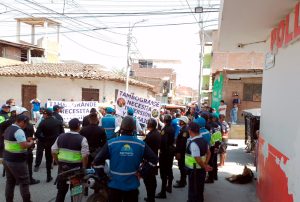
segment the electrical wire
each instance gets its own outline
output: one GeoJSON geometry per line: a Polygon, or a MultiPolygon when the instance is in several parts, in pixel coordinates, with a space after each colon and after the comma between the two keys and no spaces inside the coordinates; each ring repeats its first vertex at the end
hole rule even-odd
{"type": "MultiPolygon", "coordinates": [[[[88,25],[94,27],[95,27],[95,26],[85,22],[79,20],[73,19],[74,18],[68,16],[64,14],[61,14],[57,12],[56,11],[42,5],[38,3],[33,0],[31,1],[27,0],[23,0],[27,2],[35,5],[50,11],[54,13],[52,13],[50,14],[56,13],[56,14],[64,16],[74,22],[78,22],[84,25],[88,25]]],[[[108,32],[115,33],[111,31],[110,31],[108,32]]],[[[116,33],[119,34],[121,33],[116,33]]]]}
{"type": "MultiPolygon", "coordinates": [[[[179,23],[161,24],[143,25],[135,26],[135,28],[144,28],[159,27],[172,26],[189,25],[200,23],[201,23],[200,21],[198,22],[193,22],[179,23]]],[[[62,33],[75,33],[88,32],[96,30],[109,29],[128,29],[131,27],[125,26],[116,26],[114,27],[101,27],[97,28],[90,30],[92,29],[87,29],[77,30],[69,31],[59,32],[62,33]]],[[[5,36],[0,36],[0,37],[4,38],[9,37],[14,37],[17,35],[7,35],[5,36]]],[[[209,20],[207,21],[202,21],[205,22],[214,22],[219,20],[209,20]]],[[[26,34],[24,35],[19,35],[22,36],[30,36],[30,34],[26,34]]],[[[43,35],[46,33],[41,33],[39,34],[35,34],[38,35],[43,35]]],[[[56,32],[50,33],[52,32],[46,34],[56,34],[56,32]]]]}
{"type": "MultiPolygon", "coordinates": [[[[116,17],[121,17],[140,16],[161,16],[174,15],[178,15],[193,14],[193,12],[171,12],[167,13],[168,12],[164,13],[126,13],[101,13],[103,14],[95,13],[91,13],[90,15],[76,16],[72,16],[73,19],[84,18],[104,18],[111,17],[109,18],[116,17]]],[[[210,11],[204,11],[201,13],[215,13],[220,12],[217,10],[214,10],[210,11]]],[[[51,18],[57,19],[66,18],[65,16],[55,16],[51,18]]],[[[49,15],[49,13],[33,13],[36,15],[49,15]]]]}
{"type": "Polygon", "coordinates": [[[74,40],[64,34],[62,34],[64,37],[76,44],[82,48],[83,48],[90,51],[100,55],[111,57],[117,58],[121,58],[121,56],[115,56],[108,54],[97,51],[81,44],[74,40]]]}
{"type": "MultiPolygon", "coordinates": [[[[95,39],[103,41],[109,43],[116,45],[122,46],[125,47],[126,45],[110,41],[100,38],[87,34],[88,33],[78,32],[84,35],[92,38],[95,39]]],[[[16,10],[17,11],[22,13],[28,16],[34,17],[34,16],[24,12],[20,10],[14,8],[10,6],[7,7],[9,7],[16,10]]],[[[65,28],[73,32],[77,32],[77,31],[71,28],[61,25],[61,27],[65,28]]],[[[37,34],[36,32],[36,35],[44,35],[45,33],[41,34],[37,34]]],[[[19,35],[22,36],[29,36],[25,34],[26,35],[19,35]]],[[[5,5],[6,4],[0,3],[1,5],[5,5]]],[[[48,34],[49,34],[51,33],[46,33],[48,34]]],[[[94,31],[93,29],[92,31],[94,31]]]]}

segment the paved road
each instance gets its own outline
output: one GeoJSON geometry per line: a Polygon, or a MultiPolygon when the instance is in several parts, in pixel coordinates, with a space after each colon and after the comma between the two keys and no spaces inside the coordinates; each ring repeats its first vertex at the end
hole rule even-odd
{"type": "MultiPolygon", "coordinates": [[[[219,180],[213,184],[207,184],[205,188],[205,201],[208,202],[258,202],[255,191],[256,188],[255,181],[249,184],[244,185],[240,185],[232,184],[226,181],[224,178],[233,174],[240,174],[242,171],[245,164],[250,166],[251,170],[255,170],[253,166],[253,158],[251,155],[244,152],[245,145],[243,144],[243,140],[230,140],[229,143],[236,143],[240,146],[234,147],[228,147],[228,158],[223,168],[219,169],[219,180]]],[[[32,196],[32,202],[43,202],[54,201],[56,193],[56,188],[53,184],[53,182],[49,183],[46,183],[46,175],[45,164],[43,163],[39,172],[34,174],[34,178],[42,180],[40,184],[31,186],[30,189],[32,196]]],[[[173,189],[173,194],[168,194],[166,200],[156,200],[161,201],[184,202],[187,200],[187,188],[183,188],[181,189],[173,189]]],[[[0,202],[5,201],[4,190],[5,192],[5,178],[0,177],[0,202]]],[[[146,196],[145,189],[143,182],[141,182],[139,201],[143,201],[143,198],[146,196]]],[[[22,201],[20,195],[19,191],[19,187],[17,185],[15,192],[15,201],[18,202],[22,201]]],[[[179,177],[179,172],[176,165],[177,163],[175,160],[173,170],[176,181],[179,177]]],[[[55,166],[51,175],[56,176],[57,169],[55,166]]],[[[160,180],[158,175],[158,184],[157,193],[160,189],[160,180]]],[[[70,197],[66,197],[66,201],[70,201],[70,197]]],[[[2,166],[0,166],[0,171],[2,174],[2,166]]]]}

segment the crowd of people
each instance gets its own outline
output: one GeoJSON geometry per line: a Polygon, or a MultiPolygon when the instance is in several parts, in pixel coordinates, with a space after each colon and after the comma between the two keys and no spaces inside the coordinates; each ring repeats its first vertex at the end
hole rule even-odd
{"type": "MultiPolygon", "coordinates": [[[[41,180],[34,179],[32,171],[38,172],[45,152],[47,174],[46,182],[52,181],[51,169],[58,163],[58,173],[77,167],[87,168],[100,167],[99,175],[105,175],[103,169],[106,159],[110,160],[109,170],[108,193],[109,201],[116,202],[126,201],[131,202],[138,201],[140,178],[142,178],[148,195],[143,199],[148,202],[153,202],[156,198],[167,199],[167,193],[172,193],[173,188],[182,188],[188,185],[188,202],[204,201],[203,195],[205,183],[214,183],[218,178],[218,166],[224,166],[229,130],[229,126],[223,113],[218,114],[205,107],[200,110],[196,105],[191,106],[184,114],[181,110],[172,111],[164,110],[158,119],[150,118],[144,129],[135,117],[133,108],[129,108],[125,117],[116,116],[114,108],[108,107],[104,110],[91,109],[90,113],[81,122],[75,117],[68,122],[69,131],[66,130],[63,118],[60,114],[61,106],[55,106],[51,108],[39,109],[40,117],[35,116],[35,125],[31,125],[28,110],[16,107],[14,99],[9,99],[2,107],[0,114],[0,131],[1,143],[0,147],[7,179],[5,192],[6,202],[12,202],[14,197],[14,188],[17,182],[24,202],[31,201],[29,189],[29,184],[37,184],[41,180]],[[177,161],[180,172],[180,178],[174,183],[173,168],[174,157],[177,161]],[[161,178],[161,190],[156,193],[158,170],[161,178]],[[33,156],[32,151],[36,147],[36,155],[35,164],[33,167],[33,156]],[[220,155],[220,161],[218,165],[218,155],[220,155]]],[[[64,200],[69,187],[65,179],[58,178],[56,201],[60,202],[64,200]]],[[[85,195],[88,195],[88,189],[84,189],[85,195]]],[[[32,104],[40,101],[34,99],[32,104]]]]}

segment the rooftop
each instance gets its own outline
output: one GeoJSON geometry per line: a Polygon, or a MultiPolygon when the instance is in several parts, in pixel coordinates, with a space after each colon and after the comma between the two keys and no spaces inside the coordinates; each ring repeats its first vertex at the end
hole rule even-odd
{"type": "Polygon", "coordinates": [[[24,49],[31,49],[35,50],[44,51],[44,49],[31,44],[19,43],[9,41],[3,40],[0,39],[0,44],[3,44],[19,48],[24,49]]]}
{"type": "Polygon", "coordinates": [[[42,17],[28,17],[26,18],[15,18],[15,20],[16,20],[29,25],[42,26],[44,26],[44,22],[47,22],[48,24],[48,26],[56,26],[60,25],[60,23],[55,21],[48,18],[42,17]]]}
{"type": "Polygon", "coordinates": [[[5,66],[9,66],[14,65],[24,64],[23,62],[19,61],[6,58],[0,57],[0,68],[5,66]]]}
{"type": "MultiPolygon", "coordinates": [[[[85,79],[89,80],[107,80],[119,82],[124,83],[126,82],[126,78],[114,74],[101,65],[91,64],[78,64],[56,63],[45,63],[41,64],[27,64],[7,66],[0,68],[0,76],[26,77],[40,77],[63,78],[85,79]]],[[[147,88],[153,91],[153,86],[136,80],[130,79],[128,84],[147,88]]]]}

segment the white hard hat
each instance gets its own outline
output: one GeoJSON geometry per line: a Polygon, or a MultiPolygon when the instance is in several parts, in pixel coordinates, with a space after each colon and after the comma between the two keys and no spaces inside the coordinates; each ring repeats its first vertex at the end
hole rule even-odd
{"type": "Polygon", "coordinates": [[[179,121],[183,121],[184,123],[188,124],[189,120],[186,116],[181,116],[179,119],[179,121]]]}
{"type": "Polygon", "coordinates": [[[10,109],[11,113],[12,111],[16,111],[16,115],[18,115],[28,111],[26,108],[18,106],[12,106],[10,109]]]}

